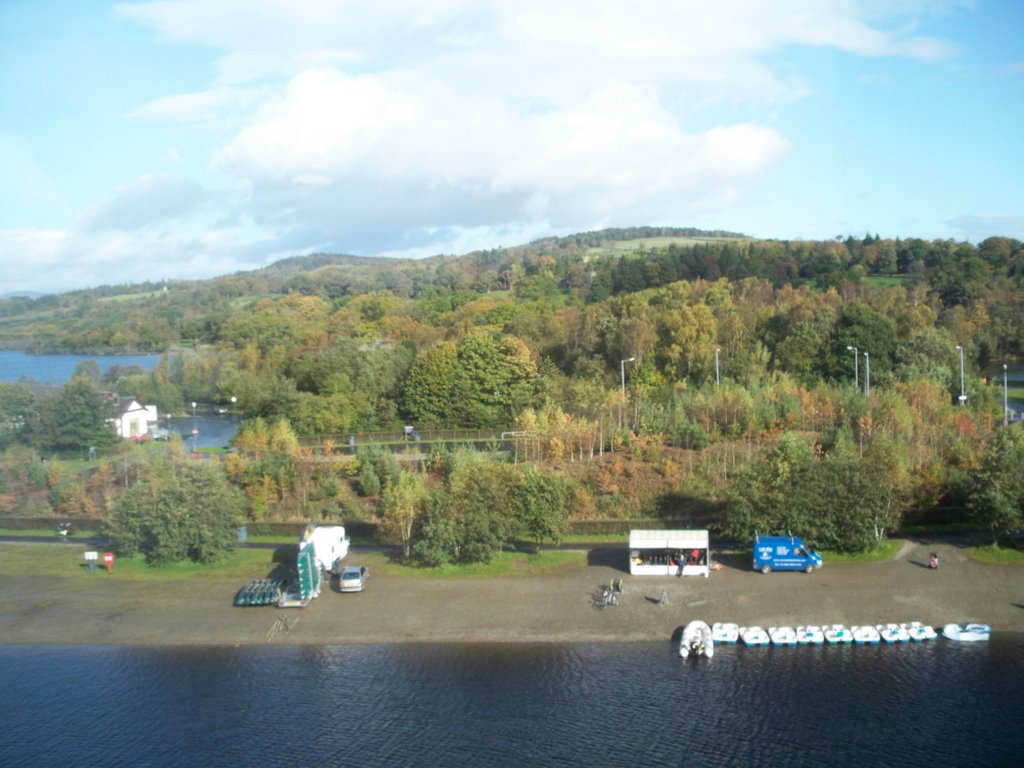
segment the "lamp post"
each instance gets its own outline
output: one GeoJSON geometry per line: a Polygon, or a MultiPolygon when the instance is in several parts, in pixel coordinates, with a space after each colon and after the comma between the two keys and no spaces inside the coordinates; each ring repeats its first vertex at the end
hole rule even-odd
{"type": "Polygon", "coordinates": [[[194,401],[191,402],[193,421],[192,435],[193,443],[193,455],[196,451],[196,444],[198,432],[195,419],[196,417],[196,411],[197,403],[194,401]]]}
{"type": "Polygon", "coordinates": [[[237,397],[235,396],[231,396],[230,400],[231,404],[232,411],[233,413],[236,409],[237,397]]]}
{"type": "Polygon", "coordinates": [[[965,382],[964,377],[964,354],[962,345],[957,344],[956,348],[959,352],[960,378],[961,392],[959,397],[960,405],[962,406],[966,404],[965,382]]]}
{"type": "Polygon", "coordinates": [[[715,357],[715,375],[716,387],[720,386],[720,379],[719,358],[720,348],[716,348],[714,351],[715,357]]]}
{"type": "Polygon", "coordinates": [[[856,346],[847,345],[846,349],[853,352],[854,365],[855,371],[855,387],[858,391],[860,387],[859,382],[859,369],[858,350],[856,346]]]}
{"type": "Polygon", "coordinates": [[[1007,383],[1007,364],[1003,363],[1004,381],[1004,426],[1008,426],[1009,420],[1008,402],[1007,383]]]}
{"type": "Polygon", "coordinates": [[[634,363],[636,359],[635,357],[631,357],[620,361],[621,386],[622,398],[625,402],[625,363],[627,362],[634,363]]]}
{"type": "Polygon", "coordinates": [[[864,392],[865,396],[870,396],[870,359],[869,354],[866,350],[863,354],[865,358],[865,387],[864,392]]]}

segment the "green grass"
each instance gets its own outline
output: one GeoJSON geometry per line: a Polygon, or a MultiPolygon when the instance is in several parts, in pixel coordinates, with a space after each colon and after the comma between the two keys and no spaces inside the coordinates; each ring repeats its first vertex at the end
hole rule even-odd
{"type": "MultiPolygon", "coordinates": [[[[160,568],[152,568],[140,557],[127,558],[116,557],[113,567],[113,576],[133,581],[188,581],[211,576],[237,577],[244,580],[266,576],[274,567],[274,551],[265,549],[258,550],[240,549],[233,552],[223,561],[214,565],[199,565],[191,563],[182,563],[160,568]]],[[[53,545],[0,544],[0,575],[77,577],[84,573],[84,547],[67,545],[58,542],[53,545]]],[[[101,554],[98,569],[105,573],[101,554]]]]}
{"type": "Polygon", "coordinates": [[[898,539],[884,540],[878,547],[868,551],[852,553],[825,551],[820,551],[824,564],[867,563],[883,562],[893,559],[903,545],[903,541],[898,539]]]}
{"type": "Polygon", "coordinates": [[[121,294],[96,298],[97,304],[129,302],[153,298],[162,295],[163,291],[159,290],[144,292],[129,294],[121,294]]]}
{"type": "MultiPolygon", "coordinates": [[[[872,563],[888,561],[894,558],[903,545],[903,541],[898,539],[884,540],[878,547],[868,551],[851,553],[847,552],[838,552],[826,550],[816,550],[821,556],[825,567],[835,564],[858,563],[872,563]]],[[[735,552],[749,559],[752,558],[752,550],[748,548],[735,552]]]]}
{"type": "Polygon", "coordinates": [[[510,576],[527,576],[550,575],[576,569],[586,565],[586,554],[578,551],[544,550],[536,553],[504,552],[497,554],[491,562],[460,565],[450,565],[434,568],[429,568],[406,564],[389,559],[382,555],[377,555],[371,559],[381,558],[375,566],[370,564],[371,571],[387,575],[426,578],[484,578],[510,576]]]}
{"type": "Polygon", "coordinates": [[[1024,566],[1024,551],[1013,547],[993,545],[967,548],[966,553],[968,558],[976,562],[991,565],[1014,566],[1024,566]]]}
{"type": "MultiPolygon", "coordinates": [[[[53,528],[39,529],[14,529],[0,528],[0,536],[45,536],[52,537],[55,542],[59,541],[53,528]]],[[[97,531],[84,529],[78,529],[71,540],[82,539],[97,538],[102,535],[97,531]]]]}
{"type": "Polygon", "coordinates": [[[868,276],[864,278],[864,282],[868,285],[875,288],[883,288],[902,285],[915,278],[908,276],[868,276]]]}
{"type": "Polygon", "coordinates": [[[603,543],[619,543],[626,547],[628,546],[629,536],[629,532],[624,533],[600,534],[568,534],[561,539],[562,543],[567,545],[578,544],[603,543]]]}
{"type": "Polygon", "coordinates": [[[672,236],[659,236],[618,241],[611,241],[602,246],[590,247],[588,252],[596,254],[612,252],[616,253],[631,252],[656,248],[665,248],[673,244],[683,247],[718,242],[742,242],[751,238],[706,236],[702,237],[672,236]]]}
{"type": "Polygon", "coordinates": [[[1024,387],[1007,387],[1007,397],[1012,400],[1024,401],[1024,387]]]}

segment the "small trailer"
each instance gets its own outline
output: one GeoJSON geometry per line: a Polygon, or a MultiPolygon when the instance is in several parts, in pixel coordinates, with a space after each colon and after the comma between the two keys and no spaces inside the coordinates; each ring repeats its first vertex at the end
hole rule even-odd
{"type": "Polygon", "coordinates": [[[630,534],[629,546],[630,574],[637,575],[709,576],[710,570],[709,534],[707,530],[632,530],[630,534]]]}
{"type": "Polygon", "coordinates": [[[299,608],[307,606],[311,600],[319,596],[323,582],[321,569],[316,565],[315,548],[311,541],[300,545],[296,563],[296,577],[290,582],[286,591],[281,594],[277,604],[279,608],[299,608]]]}

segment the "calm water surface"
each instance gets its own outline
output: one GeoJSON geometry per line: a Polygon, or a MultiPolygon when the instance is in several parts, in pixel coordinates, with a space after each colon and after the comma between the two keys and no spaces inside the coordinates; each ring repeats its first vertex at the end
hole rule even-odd
{"type": "Polygon", "coordinates": [[[33,355],[14,350],[0,350],[0,381],[13,382],[23,378],[30,379],[43,384],[62,385],[71,378],[77,365],[87,361],[95,361],[103,372],[114,366],[124,366],[135,365],[148,370],[154,369],[163,357],[159,355],[79,355],[75,354],[59,355],[33,355]]]}
{"type": "Polygon", "coordinates": [[[923,645],[761,649],[721,648],[712,661],[682,662],[668,644],[495,645],[395,645],[298,647],[162,648],[103,646],[0,646],[0,719],[0,765],[209,766],[368,766],[899,765],[1017,765],[1022,748],[1020,693],[1024,684],[1024,637],[996,634],[989,643],[958,644],[942,640],[923,645]]]}

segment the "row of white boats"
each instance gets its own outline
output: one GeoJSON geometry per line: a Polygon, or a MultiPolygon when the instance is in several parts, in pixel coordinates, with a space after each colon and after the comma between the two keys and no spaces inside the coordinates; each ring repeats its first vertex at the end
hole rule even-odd
{"type": "MultiPolygon", "coordinates": [[[[692,621],[683,629],[679,644],[679,656],[713,656],[715,644],[735,644],[740,642],[748,646],[783,646],[837,644],[867,644],[921,642],[936,639],[940,634],[934,627],[917,622],[854,626],[848,627],[840,624],[765,628],[757,626],[743,627],[730,623],[716,623],[710,626],[701,621],[692,621]]],[[[979,641],[989,639],[990,627],[984,624],[951,624],[942,627],[941,635],[948,639],[962,641],[979,641]]]]}

